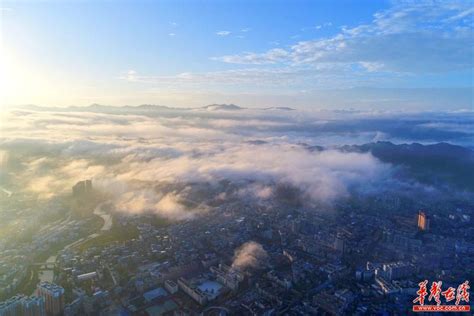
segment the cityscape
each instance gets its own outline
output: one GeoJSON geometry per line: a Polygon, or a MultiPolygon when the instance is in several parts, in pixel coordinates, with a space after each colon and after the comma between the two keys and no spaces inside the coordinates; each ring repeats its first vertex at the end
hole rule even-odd
{"type": "MultiPolygon", "coordinates": [[[[441,280],[444,287],[457,287],[472,276],[474,264],[472,173],[474,165],[472,149],[447,143],[402,145],[381,141],[359,145],[328,147],[299,142],[276,144],[259,139],[245,140],[239,138],[234,145],[250,155],[237,157],[239,164],[220,164],[217,149],[201,145],[201,152],[192,151],[183,170],[177,171],[173,164],[183,164],[184,153],[168,156],[171,148],[159,150],[166,156],[155,158],[154,147],[146,143],[136,148],[112,145],[104,152],[90,151],[87,147],[96,148],[96,141],[69,141],[57,148],[54,142],[29,143],[23,140],[4,143],[3,167],[28,181],[13,182],[13,174],[3,176],[10,186],[3,187],[1,220],[2,224],[0,310],[3,315],[260,315],[273,314],[284,315],[341,314],[368,315],[386,312],[404,314],[411,306],[421,280],[441,280]],[[49,195],[50,185],[39,191],[27,191],[30,172],[48,173],[48,184],[60,183],[56,195],[49,195]],[[309,176],[290,180],[295,168],[288,164],[301,155],[315,161],[309,166],[300,166],[309,176]],[[273,177],[247,173],[247,166],[260,165],[259,171],[273,177]],[[275,145],[281,154],[278,160],[267,154],[275,145]],[[154,176],[162,171],[159,182],[145,179],[154,176]],[[328,184],[321,193],[318,177],[328,184]],[[128,172],[134,172],[134,181],[124,180],[128,172]],[[170,171],[177,179],[172,183],[165,174],[170,171]],[[439,175],[433,174],[433,167],[440,171],[439,175]],[[432,183],[429,190],[422,183],[432,183]]],[[[161,110],[166,115],[191,111],[196,116],[246,116],[246,110],[176,110],[151,108],[141,115],[152,116],[161,110]]],[[[58,118],[66,112],[35,109],[18,110],[34,116],[51,115],[58,118]]],[[[91,115],[92,108],[69,115],[91,115]]],[[[118,111],[103,106],[100,111],[118,111]]],[[[269,110],[277,116],[283,110],[269,110]]],[[[123,111],[140,111],[135,108],[123,111]]]]}
{"type": "Polygon", "coordinates": [[[448,2],[294,1],[259,2],[179,1],[67,2],[1,1],[2,65],[6,65],[0,112],[0,316],[69,316],[92,315],[142,316],[245,315],[412,315],[471,314],[474,308],[470,290],[474,275],[474,6],[470,1],[448,2]],[[195,46],[184,48],[185,39],[195,46]]]}

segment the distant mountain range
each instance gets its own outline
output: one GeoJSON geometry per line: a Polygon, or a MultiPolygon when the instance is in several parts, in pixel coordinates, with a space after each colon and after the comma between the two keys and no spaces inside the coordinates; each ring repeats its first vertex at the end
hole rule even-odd
{"type": "MultiPolygon", "coordinates": [[[[115,106],[96,104],[92,104],[88,106],[79,106],[57,107],[46,107],[34,105],[30,105],[18,106],[20,108],[38,111],[58,111],[91,112],[103,112],[107,113],[128,112],[142,112],[165,111],[177,111],[196,110],[219,111],[234,111],[245,110],[247,108],[232,104],[212,104],[200,107],[189,108],[173,107],[158,105],[146,104],[135,106],[126,105],[124,106],[115,106]]],[[[296,109],[288,107],[269,107],[267,108],[256,108],[256,110],[265,110],[292,111],[296,109]]]]}
{"type": "Polygon", "coordinates": [[[442,185],[447,183],[453,185],[458,189],[467,190],[474,192],[474,152],[467,148],[446,143],[440,143],[427,145],[423,145],[418,143],[396,145],[390,142],[378,142],[359,145],[348,145],[340,147],[340,150],[350,152],[361,152],[359,153],[371,152],[375,157],[384,162],[404,167],[404,170],[421,182],[427,184],[437,184],[442,185]]]}
{"type": "Polygon", "coordinates": [[[269,107],[267,108],[262,109],[265,110],[277,110],[288,111],[292,111],[296,110],[294,108],[286,107],[269,107]]]}
{"type": "Polygon", "coordinates": [[[204,109],[212,111],[220,111],[218,110],[232,111],[241,110],[245,108],[243,108],[234,104],[210,104],[212,105],[208,105],[201,108],[204,109]]]}

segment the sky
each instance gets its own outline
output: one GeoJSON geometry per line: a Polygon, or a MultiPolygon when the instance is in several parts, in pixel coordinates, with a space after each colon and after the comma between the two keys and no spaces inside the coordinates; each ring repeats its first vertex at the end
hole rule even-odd
{"type": "Polygon", "coordinates": [[[216,103],[232,103],[247,107],[285,106],[309,109],[330,108],[432,110],[473,110],[474,7],[470,1],[216,1],[4,1],[0,2],[1,24],[1,106],[29,104],[49,106],[89,105],[95,103],[111,105],[157,104],[180,107],[200,106],[216,103]]]}

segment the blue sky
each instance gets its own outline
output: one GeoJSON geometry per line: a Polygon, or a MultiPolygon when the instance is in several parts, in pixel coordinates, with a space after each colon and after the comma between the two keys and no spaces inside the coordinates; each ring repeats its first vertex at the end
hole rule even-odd
{"type": "Polygon", "coordinates": [[[284,106],[324,108],[389,108],[422,110],[457,109],[473,109],[473,20],[474,8],[471,2],[306,1],[33,1],[2,1],[1,8],[3,104],[84,105],[99,103],[115,105],[151,103],[175,106],[197,106],[212,103],[235,103],[244,106],[284,106]]]}

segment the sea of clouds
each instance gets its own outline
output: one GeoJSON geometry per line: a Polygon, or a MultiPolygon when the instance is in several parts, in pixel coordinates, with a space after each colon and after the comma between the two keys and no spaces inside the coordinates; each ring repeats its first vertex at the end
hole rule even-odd
{"type": "Polygon", "coordinates": [[[363,112],[355,111],[294,111],[286,109],[228,109],[219,107],[191,109],[179,109],[160,107],[119,108],[96,106],[95,107],[62,109],[26,107],[3,112],[1,118],[0,157],[2,186],[14,191],[29,191],[45,199],[70,192],[72,184],[84,179],[93,179],[94,187],[108,194],[114,203],[117,211],[133,214],[152,212],[169,219],[182,220],[210,211],[209,200],[216,201],[234,197],[266,201],[274,198],[278,187],[285,186],[294,189],[309,203],[331,204],[339,198],[348,196],[353,190],[372,191],[394,184],[393,173],[396,167],[382,162],[369,153],[346,152],[338,149],[340,145],[381,141],[430,143],[443,141],[473,147],[473,112],[427,113],[363,112]],[[196,193],[196,185],[205,186],[207,190],[202,199],[196,193]],[[235,188],[229,191],[229,182],[235,188]]]}

